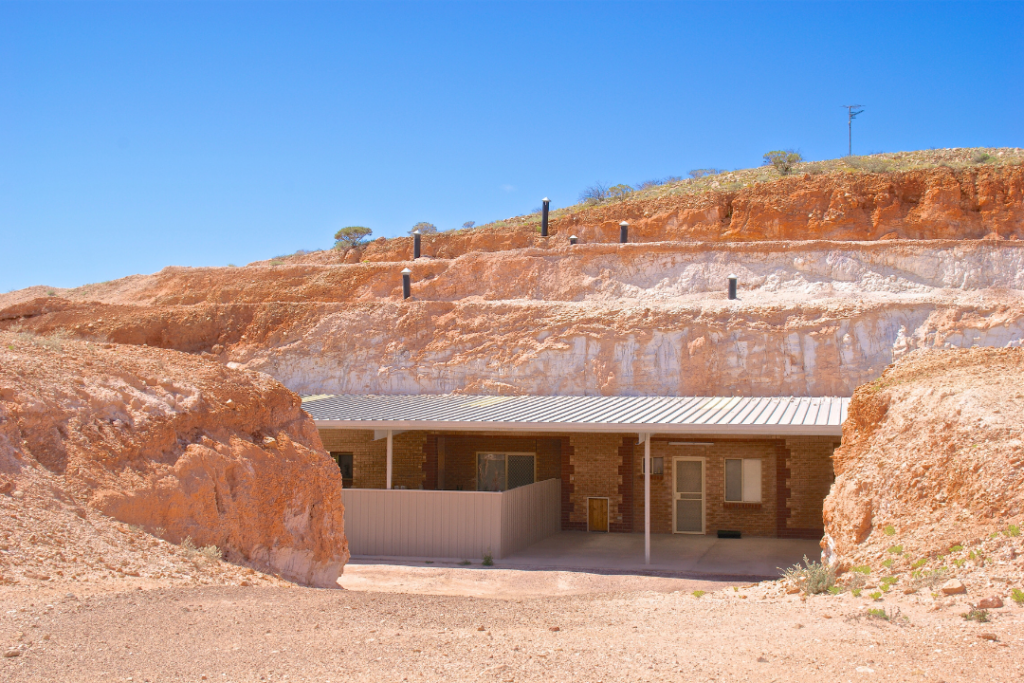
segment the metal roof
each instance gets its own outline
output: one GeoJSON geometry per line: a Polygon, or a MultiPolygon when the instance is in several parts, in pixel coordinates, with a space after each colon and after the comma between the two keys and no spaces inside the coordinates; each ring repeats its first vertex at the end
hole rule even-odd
{"type": "Polygon", "coordinates": [[[841,425],[846,418],[850,399],[843,397],[678,397],[425,395],[403,396],[355,395],[318,395],[303,398],[303,407],[321,428],[334,428],[468,431],[472,430],[624,432],[647,432],[663,434],[754,434],[841,435],[841,425]]]}

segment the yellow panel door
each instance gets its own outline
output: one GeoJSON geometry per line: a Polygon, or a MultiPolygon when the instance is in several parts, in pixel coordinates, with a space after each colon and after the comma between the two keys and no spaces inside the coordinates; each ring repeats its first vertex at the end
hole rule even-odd
{"type": "Polygon", "coordinates": [[[588,517],[589,521],[588,526],[589,531],[608,532],[608,499],[604,498],[588,498],[589,513],[588,517]]]}

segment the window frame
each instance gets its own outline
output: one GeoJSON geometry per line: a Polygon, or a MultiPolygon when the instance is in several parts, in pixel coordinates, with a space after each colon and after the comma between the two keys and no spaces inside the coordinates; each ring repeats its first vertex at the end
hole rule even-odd
{"type": "Polygon", "coordinates": [[[475,452],[475,472],[474,476],[475,484],[475,490],[479,492],[491,492],[479,489],[480,455],[485,454],[504,456],[505,474],[505,480],[506,488],[498,492],[502,492],[512,490],[507,487],[508,483],[508,456],[531,456],[533,459],[533,483],[537,483],[538,457],[536,452],[526,452],[491,450],[479,450],[475,452]]]}
{"type": "Polygon", "coordinates": [[[328,451],[331,458],[339,468],[339,473],[341,474],[343,482],[352,482],[354,479],[354,464],[355,466],[354,452],[350,451],[328,451]],[[352,460],[351,464],[352,466],[352,476],[348,477],[344,476],[344,470],[341,464],[341,456],[349,456],[352,460]]]}
{"type": "Polygon", "coordinates": [[[723,467],[723,498],[724,502],[734,504],[761,504],[764,500],[764,458],[724,458],[723,467]],[[729,487],[728,482],[728,461],[740,461],[740,500],[730,499],[728,496],[729,487]],[[749,488],[745,485],[747,483],[748,469],[746,465],[747,462],[754,463],[758,463],[758,469],[759,479],[757,489],[758,499],[749,499],[745,498],[745,494],[749,488]]]}
{"type": "MultiPolygon", "coordinates": [[[[650,458],[652,462],[651,473],[651,477],[664,476],[665,471],[664,468],[664,456],[652,456],[650,458]],[[655,462],[660,460],[660,469],[659,467],[657,462],[655,462]]],[[[641,466],[641,475],[646,475],[646,459],[644,456],[640,456],[641,466]]]]}

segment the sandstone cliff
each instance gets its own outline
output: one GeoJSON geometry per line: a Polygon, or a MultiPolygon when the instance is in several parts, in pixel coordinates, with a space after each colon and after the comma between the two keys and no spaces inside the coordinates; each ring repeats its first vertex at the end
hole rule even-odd
{"type": "Polygon", "coordinates": [[[1024,577],[1024,545],[1019,529],[1024,523],[1024,349],[972,349],[910,354],[876,380],[859,388],[853,398],[841,445],[834,457],[837,479],[825,503],[824,517],[826,534],[822,544],[827,559],[842,566],[868,565],[881,570],[881,562],[889,561],[888,573],[916,571],[919,579],[931,572],[945,577],[975,571],[1002,576],[1024,577]]]}
{"type": "Polygon", "coordinates": [[[230,366],[266,372],[299,393],[420,393],[848,395],[902,355],[916,349],[1019,346],[1024,335],[1024,240],[1024,166],[1007,163],[995,166],[938,167],[894,173],[834,173],[788,177],[732,190],[721,188],[694,194],[670,185],[632,199],[557,213],[546,241],[537,236],[535,215],[502,226],[425,237],[424,258],[411,262],[411,238],[376,241],[362,253],[317,252],[238,268],[179,268],[51,293],[37,287],[0,296],[0,328],[50,334],[63,331],[83,339],[160,347],[207,354],[230,366]],[[613,243],[619,220],[631,220],[630,245],[613,243]],[[401,269],[413,269],[412,299],[401,299],[401,269]],[[726,278],[739,276],[739,300],[725,300],[726,278]],[[567,244],[570,231],[584,240],[575,247],[567,244]]]}
{"type": "MultiPolygon", "coordinates": [[[[80,520],[89,518],[88,508],[177,543],[190,537],[197,546],[217,545],[229,560],[317,586],[333,586],[349,555],[343,531],[340,473],[323,451],[313,422],[302,412],[299,398],[265,375],[228,369],[219,364],[177,352],[151,348],[72,341],[61,335],[44,337],[22,334],[0,334],[0,491],[7,496],[5,506],[17,511],[15,494],[40,508],[72,511],[80,520]]],[[[74,547],[64,548],[69,573],[96,535],[85,526],[74,547]]],[[[5,558],[15,565],[17,553],[31,555],[32,547],[10,549],[5,558]]]]}
{"type": "Polygon", "coordinates": [[[170,348],[211,355],[222,362],[266,372],[299,393],[465,393],[850,395],[858,384],[874,379],[897,357],[914,349],[1019,345],[1024,334],[1024,309],[1019,291],[1024,287],[1024,242],[982,240],[892,242],[765,242],[745,244],[600,244],[558,249],[527,249],[389,264],[251,266],[244,268],[169,268],[157,273],[20,302],[0,310],[0,328],[29,330],[46,335],[62,330],[84,339],[170,348]],[[413,299],[402,301],[399,270],[407,264],[414,270],[413,299]],[[741,278],[739,300],[726,300],[726,277],[733,272],[741,278]]]}

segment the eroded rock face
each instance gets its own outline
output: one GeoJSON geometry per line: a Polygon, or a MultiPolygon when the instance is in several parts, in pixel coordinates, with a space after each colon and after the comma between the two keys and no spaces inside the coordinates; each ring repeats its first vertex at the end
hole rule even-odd
{"type": "Polygon", "coordinates": [[[925,571],[935,571],[941,562],[931,561],[958,545],[969,549],[995,538],[1009,545],[998,552],[1015,559],[1020,538],[1006,532],[1024,518],[1024,349],[978,349],[912,353],[878,378],[856,390],[844,428],[843,444],[834,455],[836,482],[824,504],[825,540],[821,543],[827,559],[844,567],[865,564],[876,567],[882,558],[918,560],[925,571]]]}
{"type": "Polygon", "coordinates": [[[213,353],[221,362],[266,372],[299,393],[480,393],[679,395],[850,395],[858,385],[874,379],[895,359],[916,349],[1019,346],[1024,335],[1024,242],[979,240],[712,244],[652,243],[472,254],[452,260],[422,260],[408,263],[414,270],[413,299],[402,301],[398,269],[392,264],[254,266],[242,268],[176,268],[66,293],[64,297],[39,297],[0,309],[0,328],[19,326],[45,335],[64,330],[81,338],[213,353]],[[727,301],[725,290],[730,273],[740,276],[739,300],[727,301]]]}
{"type": "MultiPolygon", "coordinates": [[[[872,174],[840,173],[816,176],[794,176],[733,191],[717,191],[612,202],[554,218],[549,225],[550,239],[540,238],[534,221],[508,228],[449,232],[423,236],[423,255],[447,259],[470,253],[536,247],[564,246],[574,233],[582,243],[618,242],[620,221],[630,222],[630,242],[693,241],[728,243],[779,240],[973,239],[1024,239],[1024,167],[1010,166],[961,169],[937,168],[896,173],[872,174]]],[[[371,261],[403,261],[411,258],[412,238],[379,240],[369,245],[359,258],[371,261]]],[[[310,263],[346,258],[337,252],[309,255],[301,259],[310,263]]]]}
{"type": "Polygon", "coordinates": [[[13,485],[36,468],[43,468],[61,494],[128,524],[138,525],[178,543],[190,536],[197,546],[217,545],[229,559],[273,572],[302,583],[332,588],[348,557],[339,471],[323,450],[312,420],[302,411],[299,398],[271,378],[257,373],[231,370],[219,364],[177,352],[143,347],[76,342],[58,337],[0,334],[0,483],[13,485]]]}

